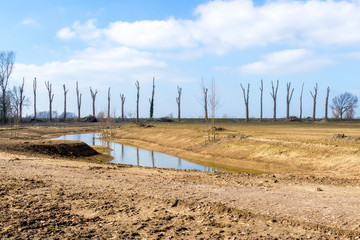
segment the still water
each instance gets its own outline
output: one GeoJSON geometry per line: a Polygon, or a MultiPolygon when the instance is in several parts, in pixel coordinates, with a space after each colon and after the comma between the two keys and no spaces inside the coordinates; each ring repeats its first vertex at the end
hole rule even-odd
{"type": "Polygon", "coordinates": [[[90,133],[86,134],[67,135],[51,140],[77,140],[82,141],[89,145],[94,145],[107,146],[113,150],[109,153],[114,159],[110,162],[115,163],[128,164],[133,165],[150,167],[165,168],[183,169],[194,170],[194,169],[202,171],[219,171],[216,169],[212,168],[176,157],[158,152],[113,142],[100,139],[100,133],[90,133]]]}

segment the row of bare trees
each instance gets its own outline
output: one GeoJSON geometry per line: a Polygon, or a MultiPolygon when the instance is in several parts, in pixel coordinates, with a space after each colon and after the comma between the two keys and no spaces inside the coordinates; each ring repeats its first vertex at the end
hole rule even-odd
{"type": "MultiPolygon", "coordinates": [[[[24,78],[21,85],[14,88],[12,92],[7,90],[10,77],[14,69],[15,55],[14,51],[0,51],[0,77],[1,97],[0,101],[1,119],[4,124],[7,120],[8,110],[14,108],[17,117],[21,122],[23,106],[27,99],[24,95],[24,78]],[[14,107],[12,106],[11,101],[13,101],[14,107]]],[[[334,117],[342,119],[345,115],[346,118],[353,118],[355,112],[354,110],[357,106],[358,98],[350,93],[344,93],[334,98],[330,106],[334,117]]],[[[208,121],[208,105],[210,105],[211,117],[214,120],[216,110],[219,105],[219,100],[216,91],[215,81],[213,79],[211,83],[210,95],[208,97],[209,90],[203,80],[200,83],[202,95],[199,101],[204,109],[205,121],[208,121]]],[[[275,85],[272,80],[270,94],[273,100],[273,121],[277,120],[276,114],[277,106],[277,96],[279,85],[278,79],[275,85]]],[[[246,117],[246,121],[249,121],[249,110],[250,88],[249,82],[246,89],[241,83],[240,86],[242,90],[245,107],[246,117]]],[[[293,96],[294,90],[291,86],[290,81],[286,85],[287,94],[286,95],[286,119],[290,120],[290,105],[293,96]]],[[[52,105],[54,97],[52,90],[52,85],[49,81],[45,81],[45,85],[48,92],[49,104],[49,118],[52,122],[52,105]]],[[[315,121],[316,117],[316,110],[318,90],[318,84],[316,83],[313,90],[310,93],[313,99],[313,109],[312,120],[315,121]]],[[[33,79],[33,90],[34,116],[35,122],[37,117],[37,78],[33,79]]],[[[82,94],[79,90],[78,82],[76,82],[76,89],[78,116],[78,120],[82,119],[80,113],[82,101],[82,94]]],[[[153,82],[151,98],[149,98],[150,108],[150,119],[153,119],[154,109],[155,83],[155,78],[153,78],[153,82]]],[[[178,107],[178,120],[181,121],[181,103],[182,89],[177,85],[177,95],[176,100],[178,107]]],[[[136,111],[136,121],[139,122],[139,110],[140,84],[137,80],[135,84],[137,90],[136,111]]],[[[261,80],[261,84],[259,88],[260,92],[260,121],[263,121],[263,80],[261,80]]],[[[93,90],[90,86],[90,92],[92,100],[92,109],[93,117],[95,117],[95,103],[98,90],[93,90]]],[[[328,119],[329,98],[330,88],[327,87],[325,103],[325,119],[328,119]]],[[[66,111],[67,101],[66,101],[68,90],[63,83],[64,99],[64,114],[63,119],[66,120],[66,111]]],[[[125,95],[120,93],[121,105],[121,119],[124,120],[124,113],[125,95]]],[[[304,84],[302,84],[300,96],[300,114],[299,119],[302,119],[302,104],[304,84]]],[[[110,100],[111,96],[110,92],[111,88],[109,86],[108,91],[108,104],[107,119],[110,120],[110,100]]]]}
{"type": "MultiPolygon", "coordinates": [[[[354,110],[357,106],[358,98],[352,94],[347,92],[338,96],[333,99],[333,103],[330,107],[335,118],[343,119],[343,115],[346,115],[346,118],[354,118],[354,110]]],[[[273,100],[273,121],[277,120],[276,116],[277,104],[277,96],[279,85],[278,79],[275,85],[274,82],[271,82],[271,90],[270,94],[273,100]]],[[[294,92],[294,88],[291,88],[291,84],[289,81],[286,85],[287,94],[286,95],[286,120],[290,120],[290,105],[294,92]]],[[[244,95],[243,96],[245,106],[246,121],[249,121],[249,96],[250,82],[246,90],[241,83],[240,86],[244,95]]],[[[316,83],[313,90],[309,91],[313,99],[313,109],[312,120],[315,121],[316,117],[316,111],[318,91],[318,84],[316,83]]],[[[262,79],[259,87],[260,93],[260,121],[264,120],[263,119],[263,81],[262,79]]],[[[325,115],[324,119],[328,120],[329,97],[330,93],[330,87],[327,87],[326,91],[325,106],[325,115]]],[[[302,120],[302,104],[304,84],[303,82],[300,95],[300,114],[299,119],[302,120]]],[[[203,91],[204,95],[206,95],[206,91],[203,91]]],[[[206,101],[206,97],[204,97],[204,101],[206,101]]],[[[205,117],[206,115],[206,107],[205,109],[205,117]]]]}
{"type": "MultiPolygon", "coordinates": [[[[276,111],[277,113],[277,97],[279,85],[279,80],[277,80],[275,85],[271,80],[271,88],[270,95],[273,100],[273,121],[277,121],[276,111]]],[[[291,88],[291,81],[286,84],[287,95],[286,93],[286,120],[290,120],[290,105],[294,92],[294,88],[291,88]]],[[[240,85],[243,93],[244,105],[245,103],[246,120],[248,123],[249,119],[249,95],[250,83],[248,83],[247,92],[245,95],[246,90],[241,83],[240,85]]],[[[313,115],[312,120],[315,121],[316,115],[316,106],[318,86],[317,83],[314,88],[314,92],[310,90],[310,93],[313,99],[313,115]]],[[[262,79],[259,87],[260,93],[260,121],[264,120],[263,119],[263,81],[262,79]]],[[[327,91],[325,111],[325,118],[327,121],[328,117],[327,111],[328,105],[328,101],[330,90],[328,86],[327,91]]],[[[304,83],[302,86],[300,97],[300,114],[299,119],[302,119],[302,103],[303,91],[304,83]]]]}

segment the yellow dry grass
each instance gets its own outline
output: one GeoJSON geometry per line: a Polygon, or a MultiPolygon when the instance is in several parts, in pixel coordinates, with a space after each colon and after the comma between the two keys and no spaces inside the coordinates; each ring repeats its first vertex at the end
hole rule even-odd
{"type": "Polygon", "coordinates": [[[267,172],[272,173],[305,173],[333,175],[360,176],[360,139],[360,124],[352,122],[344,123],[283,123],[217,123],[216,126],[225,129],[218,132],[218,140],[213,143],[207,141],[208,125],[204,123],[154,123],[152,128],[146,128],[135,125],[131,125],[120,128],[114,135],[114,140],[122,143],[134,145],[166,153],[196,162],[200,162],[210,166],[233,171],[267,172]],[[343,134],[349,137],[341,138],[334,138],[334,134],[343,134]]]}

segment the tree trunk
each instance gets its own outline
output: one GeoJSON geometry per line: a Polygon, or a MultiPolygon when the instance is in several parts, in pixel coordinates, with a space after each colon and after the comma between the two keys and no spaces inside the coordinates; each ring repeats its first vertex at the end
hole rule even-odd
{"type": "Polygon", "coordinates": [[[140,122],[139,121],[139,91],[140,87],[139,85],[139,81],[136,81],[135,86],[136,84],[137,92],[137,100],[136,105],[137,103],[136,112],[136,123],[140,122]]]}
{"type": "Polygon", "coordinates": [[[80,94],[78,87],[78,80],[76,83],[76,88],[77,100],[78,116],[78,121],[82,120],[81,119],[80,113],[81,109],[81,102],[82,94],[80,94]]]}
{"type": "Polygon", "coordinates": [[[299,118],[301,122],[302,119],[302,100],[303,92],[304,84],[303,82],[300,96],[300,115],[299,118]]]}
{"type": "Polygon", "coordinates": [[[66,90],[65,84],[63,84],[64,96],[64,113],[63,120],[66,121],[66,96],[68,92],[68,90],[66,90]]]}
{"type": "Polygon", "coordinates": [[[260,90],[260,95],[261,93],[260,98],[260,122],[264,121],[263,120],[263,80],[261,80],[261,87],[259,88],[260,90]]]}
{"type": "Polygon", "coordinates": [[[204,109],[205,117],[205,121],[208,122],[208,113],[207,104],[208,106],[207,101],[207,95],[208,89],[206,89],[208,88],[204,89],[204,109]]]}
{"type": "Polygon", "coordinates": [[[178,85],[177,87],[178,93],[178,97],[176,99],[178,107],[178,120],[180,123],[181,119],[181,110],[180,112],[181,105],[181,101],[182,87],[181,89],[178,85]]]}
{"type": "Polygon", "coordinates": [[[279,82],[279,80],[277,80],[277,84],[275,89],[274,86],[273,82],[271,82],[272,84],[272,92],[270,92],[271,97],[272,96],[274,104],[273,115],[273,120],[275,123],[276,119],[276,104],[277,94],[279,82]]]}
{"type": "Polygon", "coordinates": [[[6,90],[5,88],[2,88],[2,103],[3,107],[2,111],[3,109],[2,116],[2,123],[5,123],[6,121],[6,98],[5,94],[6,90]]]}
{"type": "Polygon", "coordinates": [[[37,81],[35,77],[33,81],[33,85],[34,101],[34,117],[35,123],[37,119],[36,106],[36,95],[37,81]]]}
{"type": "Polygon", "coordinates": [[[287,97],[286,101],[287,105],[286,114],[286,120],[289,121],[289,117],[290,113],[289,115],[290,103],[293,95],[294,89],[294,87],[291,92],[290,94],[291,83],[289,83],[291,82],[287,83],[287,97]]]}
{"type": "Polygon", "coordinates": [[[53,93],[52,95],[52,84],[48,83],[50,82],[48,81],[44,83],[46,84],[45,85],[48,91],[49,97],[49,119],[51,123],[52,120],[52,103],[54,95],[53,93]]]}
{"type": "Polygon", "coordinates": [[[313,98],[313,114],[312,121],[315,121],[316,117],[316,101],[318,86],[317,82],[314,88],[314,92],[313,94],[311,90],[310,92],[313,98]]]}
{"type": "Polygon", "coordinates": [[[325,104],[325,119],[327,122],[328,118],[328,102],[330,90],[329,86],[327,89],[327,92],[325,104]]]}
{"type": "Polygon", "coordinates": [[[92,91],[92,89],[90,86],[90,91],[92,99],[92,105],[93,117],[96,118],[95,105],[96,96],[98,92],[96,88],[95,91],[92,91]]]}
{"type": "Polygon", "coordinates": [[[124,121],[124,108],[125,98],[124,94],[120,94],[122,108],[121,109],[122,114],[121,115],[122,121],[124,121]]]}
{"type": "Polygon", "coordinates": [[[110,96],[111,98],[110,93],[110,86],[108,89],[108,110],[107,117],[107,121],[110,122],[110,96]]]}
{"type": "Polygon", "coordinates": [[[249,102],[249,94],[250,82],[248,85],[247,91],[247,95],[245,95],[245,88],[241,85],[243,84],[240,84],[241,88],[242,88],[244,100],[246,112],[246,122],[250,121],[249,120],[249,106],[248,108],[249,102]]]}

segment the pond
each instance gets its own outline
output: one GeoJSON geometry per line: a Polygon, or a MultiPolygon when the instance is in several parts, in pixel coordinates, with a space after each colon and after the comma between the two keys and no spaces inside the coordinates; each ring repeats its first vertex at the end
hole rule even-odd
{"type": "Polygon", "coordinates": [[[110,148],[113,150],[109,153],[114,159],[110,162],[115,163],[126,164],[149,167],[165,168],[184,169],[192,170],[209,171],[218,171],[217,169],[209,167],[166,154],[160,153],[161,152],[152,151],[132,146],[104,140],[99,137],[101,137],[99,133],[86,133],[88,134],[83,134],[65,135],[61,137],[53,139],[51,140],[77,140],[82,141],[89,145],[96,145],[105,146],[110,148]]]}

